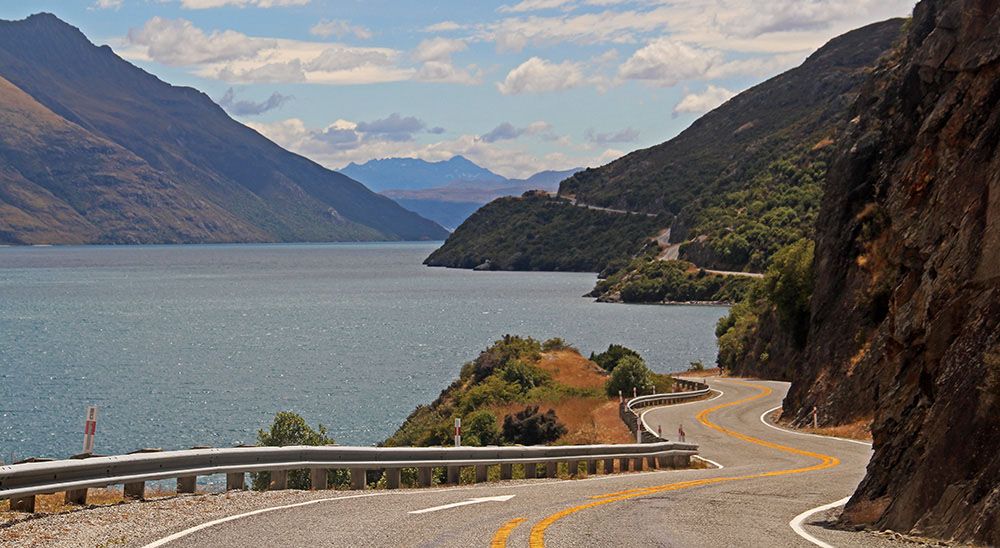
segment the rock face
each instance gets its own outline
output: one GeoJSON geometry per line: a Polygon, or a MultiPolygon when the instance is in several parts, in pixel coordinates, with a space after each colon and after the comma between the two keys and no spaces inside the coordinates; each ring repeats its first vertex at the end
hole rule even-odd
{"type": "Polygon", "coordinates": [[[825,423],[842,423],[873,416],[874,456],[865,479],[844,512],[847,520],[902,531],[1000,545],[1000,3],[993,0],[924,0],[917,6],[905,40],[878,69],[855,105],[855,118],[831,170],[817,232],[816,273],[808,347],[785,404],[785,412],[803,422],[816,404],[825,423]]]}

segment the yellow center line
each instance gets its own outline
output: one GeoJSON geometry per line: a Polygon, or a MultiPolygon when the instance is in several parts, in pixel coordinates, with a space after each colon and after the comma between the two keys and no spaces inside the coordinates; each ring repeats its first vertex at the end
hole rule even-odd
{"type": "MultiPolygon", "coordinates": [[[[529,543],[530,548],[544,548],[545,531],[553,524],[566,517],[581,511],[611,503],[659,493],[727,482],[805,473],[832,468],[840,465],[840,460],[836,457],[790,447],[750,436],[723,427],[709,420],[710,415],[718,410],[745,404],[766,397],[773,392],[771,388],[758,384],[735,382],[740,385],[758,389],[758,393],[752,396],[728,403],[718,405],[704,410],[697,415],[696,419],[705,426],[737,439],[780,451],[817,459],[818,463],[812,466],[799,468],[779,470],[749,475],[710,478],[680,482],[646,488],[640,488],[603,495],[599,500],[565,509],[549,516],[540,521],[531,529],[529,543]]],[[[493,547],[502,547],[506,544],[497,545],[495,540],[493,547]]]]}
{"type": "Polygon", "coordinates": [[[526,518],[521,517],[510,520],[498,529],[491,543],[491,548],[505,548],[509,537],[515,528],[522,523],[526,521],[526,518]]]}

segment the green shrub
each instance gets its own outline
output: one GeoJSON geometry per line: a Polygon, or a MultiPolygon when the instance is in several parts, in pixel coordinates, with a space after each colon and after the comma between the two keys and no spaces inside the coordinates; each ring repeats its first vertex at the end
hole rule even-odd
{"type": "MultiPolygon", "coordinates": [[[[259,430],[257,434],[257,443],[261,446],[279,447],[290,446],[311,446],[334,445],[334,440],[327,436],[327,429],[320,424],[314,431],[306,422],[304,418],[294,412],[280,412],[276,415],[272,424],[268,430],[259,430]]],[[[288,487],[292,489],[310,489],[309,471],[301,470],[289,471],[288,478],[288,487]]],[[[251,474],[253,489],[258,490],[265,490],[270,482],[270,472],[265,472],[251,474]]]]}
{"type": "Polygon", "coordinates": [[[767,272],[764,282],[765,291],[770,301],[775,307],[781,325],[793,334],[800,346],[804,344],[808,332],[810,312],[810,302],[813,285],[813,264],[815,245],[812,240],[802,239],[776,253],[767,272]]]}
{"type": "Polygon", "coordinates": [[[558,419],[554,410],[549,410],[545,413],[540,413],[538,406],[530,406],[515,414],[505,416],[503,423],[503,437],[510,443],[521,445],[541,445],[554,442],[567,433],[567,429],[558,419]]]}
{"type": "Polygon", "coordinates": [[[526,338],[506,334],[501,340],[496,341],[493,345],[482,352],[473,363],[473,378],[475,382],[479,382],[493,374],[494,371],[517,359],[528,361],[535,361],[539,359],[542,348],[540,343],[530,337],[526,338]]]}
{"type": "Polygon", "coordinates": [[[637,358],[641,358],[639,353],[622,345],[615,344],[611,344],[606,351],[599,354],[591,354],[590,359],[607,371],[612,372],[623,358],[631,356],[637,358]]]}
{"type": "Polygon", "coordinates": [[[524,392],[519,384],[508,382],[497,376],[491,376],[483,382],[470,388],[461,398],[459,409],[462,414],[468,413],[472,411],[489,405],[510,403],[519,400],[524,392]]]}
{"type": "Polygon", "coordinates": [[[702,361],[698,360],[690,362],[689,367],[690,371],[700,372],[705,370],[705,367],[702,361]]]}
{"type": "Polygon", "coordinates": [[[473,413],[462,420],[463,440],[463,445],[477,446],[498,445],[501,443],[501,435],[496,416],[490,412],[485,410],[481,410],[473,413]]]}
{"type": "Polygon", "coordinates": [[[634,387],[638,394],[644,394],[654,387],[654,383],[651,372],[642,359],[636,356],[625,356],[618,363],[606,384],[606,393],[612,397],[617,397],[620,393],[628,397],[632,396],[634,387]]]}
{"type": "Polygon", "coordinates": [[[565,350],[575,350],[575,348],[567,343],[561,338],[555,337],[557,338],[551,338],[545,341],[542,345],[542,350],[548,352],[552,351],[565,350]]]}
{"type": "Polygon", "coordinates": [[[519,359],[516,359],[506,364],[498,373],[500,378],[509,383],[518,384],[522,393],[537,387],[551,383],[551,375],[547,372],[536,366],[519,359]]]}

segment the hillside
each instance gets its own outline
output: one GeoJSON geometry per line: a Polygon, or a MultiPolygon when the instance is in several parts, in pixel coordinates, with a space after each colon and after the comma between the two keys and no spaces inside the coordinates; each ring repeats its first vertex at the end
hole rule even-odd
{"type": "Polygon", "coordinates": [[[866,477],[845,510],[844,521],[987,545],[1000,545],[1000,348],[1000,102],[1000,5],[972,0],[924,0],[918,4],[904,43],[879,66],[852,110],[855,123],[845,132],[834,156],[816,232],[815,261],[808,257],[810,297],[805,306],[805,345],[790,348],[788,332],[765,325],[750,328],[745,338],[752,349],[739,357],[740,367],[749,372],[769,372],[757,353],[763,346],[798,365],[787,372],[793,383],[783,413],[804,424],[815,405],[825,426],[871,420],[875,451],[866,477]]]}
{"type": "MultiPolygon", "coordinates": [[[[847,122],[846,112],[874,63],[898,38],[902,21],[897,19],[871,25],[834,39],[809,57],[801,66],[747,90],[701,118],[674,139],[648,149],[637,151],[598,169],[588,169],[562,182],[559,194],[583,204],[658,215],[659,222],[645,236],[652,239],[660,230],[671,228],[667,243],[680,244],[679,257],[708,269],[763,271],[776,250],[801,238],[810,236],[822,193],[821,186],[834,137],[847,122]]],[[[507,242],[510,238],[473,223],[474,217],[451,237],[465,248],[478,248],[484,256],[491,254],[487,240],[507,242]]],[[[517,208],[526,204],[508,201],[498,205],[491,218],[519,216],[517,208]]],[[[624,239],[614,259],[627,260],[636,247],[624,239]]],[[[451,249],[451,239],[437,259],[450,266],[463,267],[462,261],[443,262],[442,256],[462,257],[451,249]]],[[[561,230],[540,230],[531,247],[544,247],[537,238],[561,237],[561,230]]],[[[496,229],[508,230],[511,225],[497,224],[496,229]]]]}
{"type": "Polygon", "coordinates": [[[0,241],[7,243],[147,243],[439,239],[448,234],[441,227],[368,190],[359,183],[287,151],[231,118],[205,95],[193,89],[171,86],[119,58],[110,48],[93,46],[79,30],[46,13],[22,21],[0,21],[0,72],[6,92],[0,98],[3,115],[0,184],[0,241]]]}
{"type": "Polygon", "coordinates": [[[397,158],[373,159],[363,164],[351,163],[338,171],[364,184],[369,188],[377,192],[391,189],[402,190],[412,190],[439,187],[453,182],[506,183],[506,178],[490,171],[461,156],[456,156],[447,161],[431,162],[414,158],[397,158]]]}

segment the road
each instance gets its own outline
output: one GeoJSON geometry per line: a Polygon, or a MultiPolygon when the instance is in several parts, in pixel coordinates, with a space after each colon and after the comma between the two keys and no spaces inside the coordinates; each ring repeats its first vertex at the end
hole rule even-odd
{"type": "MultiPolygon", "coordinates": [[[[331,499],[257,514],[206,527],[164,544],[171,547],[326,546],[527,546],[535,547],[648,546],[812,546],[788,525],[800,513],[850,495],[862,477],[871,452],[867,445],[782,431],[762,423],[761,415],[778,406],[787,388],[786,383],[716,379],[709,384],[721,392],[715,399],[651,410],[643,415],[648,424],[672,433],[683,423],[689,441],[700,443],[702,456],[725,466],[721,469],[642,472],[575,480],[535,480],[438,489],[331,493],[331,499]],[[470,499],[497,498],[469,503],[470,499]]],[[[882,541],[868,533],[840,532],[813,526],[807,518],[804,532],[834,546],[871,546],[882,541]]]]}

